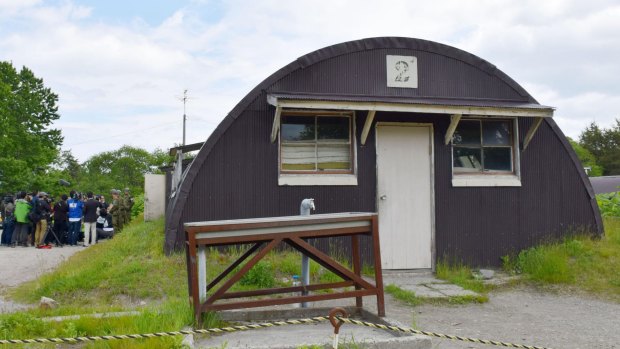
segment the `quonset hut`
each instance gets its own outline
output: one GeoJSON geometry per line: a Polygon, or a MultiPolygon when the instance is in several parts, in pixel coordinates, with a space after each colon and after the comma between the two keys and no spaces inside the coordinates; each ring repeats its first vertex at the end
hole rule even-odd
{"type": "MultiPolygon", "coordinates": [[[[318,213],[357,211],[379,213],[383,269],[432,268],[438,259],[448,258],[474,265],[499,265],[501,256],[576,231],[602,234],[602,223],[591,185],[567,140],[552,118],[555,109],[540,104],[517,83],[490,63],[459,49],[426,40],[397,37],[380,37],[342,43],[309,53],[275,72],[256,87],[228,114],[204,144],[169,202],[166,215],[166,250],[183,249],[184,243],[183,222],[291,215],[298,214],[300,200],[314,197],[318,213]]],[[[333,241],[322,249],[337,249],[347,245],[333,241]]],[[[362,254],[370,255],[370,248],[363,249],[362,254]]]]}

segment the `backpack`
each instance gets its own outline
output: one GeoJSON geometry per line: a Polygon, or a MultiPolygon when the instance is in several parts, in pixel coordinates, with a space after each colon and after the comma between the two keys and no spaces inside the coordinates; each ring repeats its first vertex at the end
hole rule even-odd
{"type": "Polygon", "coordinates": [[[27,216],[30,221],[34,223],[40,222],[41,218],[41,212],[42,208],[40,203],[41,202],[37,200],[35,205],[28,214],[27,216]]]}

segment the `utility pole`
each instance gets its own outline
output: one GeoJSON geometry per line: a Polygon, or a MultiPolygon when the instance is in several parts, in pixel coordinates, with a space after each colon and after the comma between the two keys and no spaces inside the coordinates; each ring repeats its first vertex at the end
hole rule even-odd
{"type": "Polygon", "coordinates": [[[186,144],[186,118],[187,120],[186,113],[186,103],[188,98],[187,95],[187,89],[185,89],[184,92],[182,99],[184,108],[183,119],[183,135],[182,146],[185,146],[186,144]]]}

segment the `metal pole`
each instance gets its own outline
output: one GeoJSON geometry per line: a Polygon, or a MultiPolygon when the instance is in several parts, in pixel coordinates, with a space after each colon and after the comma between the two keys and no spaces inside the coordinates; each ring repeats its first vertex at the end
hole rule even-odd
{"type": "Polygon", "coordinates": [[[186,108],[187,94],[187,90],[188,89],[184,90],[183,101],[184,106],[183,121],[183,140],[182,145],[185,146],[186,142],[186,108]]]}
{"type": "Polygon", "coordinates": [[[186,142],[186,116],[184,113],[183,118],[183,140],[182,145],[185,146],[186,142]]]}
{"type": "Polygon", "coordinates": [[[207,297],[207,288],[206,290],[207,282],[206,259],[206,246],[202,245],[198,247],[197,259],[198,261],[198,274],[199,294],[199,298],[200,302],[204,302],[207,297]]]}
{"type": "MultiPolygon", "coordinates": [[[[310,276],[309,257],[302,253],[302,273],[301,277],[302,285],[306,286],[310,284],[310,276]]],[[[315,209],[314,199],[303,199],[300,208],[300,215],[310,215],[310,211],[315,209]]],[[[308,308],[308,303],[303,301],[301,304],[302,308],[308,308]]],[[[302,291],[302,295],[308,295],[308,290],[302,291]]]]}

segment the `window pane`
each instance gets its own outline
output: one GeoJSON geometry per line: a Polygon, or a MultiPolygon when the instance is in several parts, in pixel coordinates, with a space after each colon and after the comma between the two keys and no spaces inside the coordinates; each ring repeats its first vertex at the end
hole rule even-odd
{"type": "Polygon", "coordinates": [[[452,140],[453,144],[464,145],[480,145],[480,121],[473,121],[461,120],[458,125],[454,133],[452,140]]]}
{"type": "Polygon", "coordinates": [[[282,170],[298,171],[309,170],[314,171],[315,169],[316,149],[314,144],[306,145],[308,144],[297,144],[283,143],[281,146],[281,156],[282,170]]]}
{"type": "Polygon", "coordinates": [[[298,116],[282,116],[281,134],[282,140],[287,141],[315,141],[315,134],[314,117],[298,116]]]}
{"type": "Polygon", "coordinates": [[[349,117],[317,117],[318,137],[319,140],[340,140],[349,141],[349,117]]]}
{"type": "Polygon", "coordinates": [[[456,172],[478,172],[482,171],[481,149],[477,148],[469,148],[453,147],[453,167],[456,172]]]}
{"type": "Polygon", "coordinates": [[[483,135],[483,143],[485,146],[492,145],[505,145],[507,146],[511,145],[511,126],[509,121],[485,121],[482,123],[483,135]]]}
{"type": "Polygon", "coordinates": [[[338,145],[323,145],[319,144],[317,151],[318,152],[317,163],[319,170],[351,170],[351,160],[350,147],[348,144],[338,145]]]}
{"type": "Polygon", "coordinates": [[[485,171],[512,171],[512,148],[483,148],[484,157],[485,171]]]}

